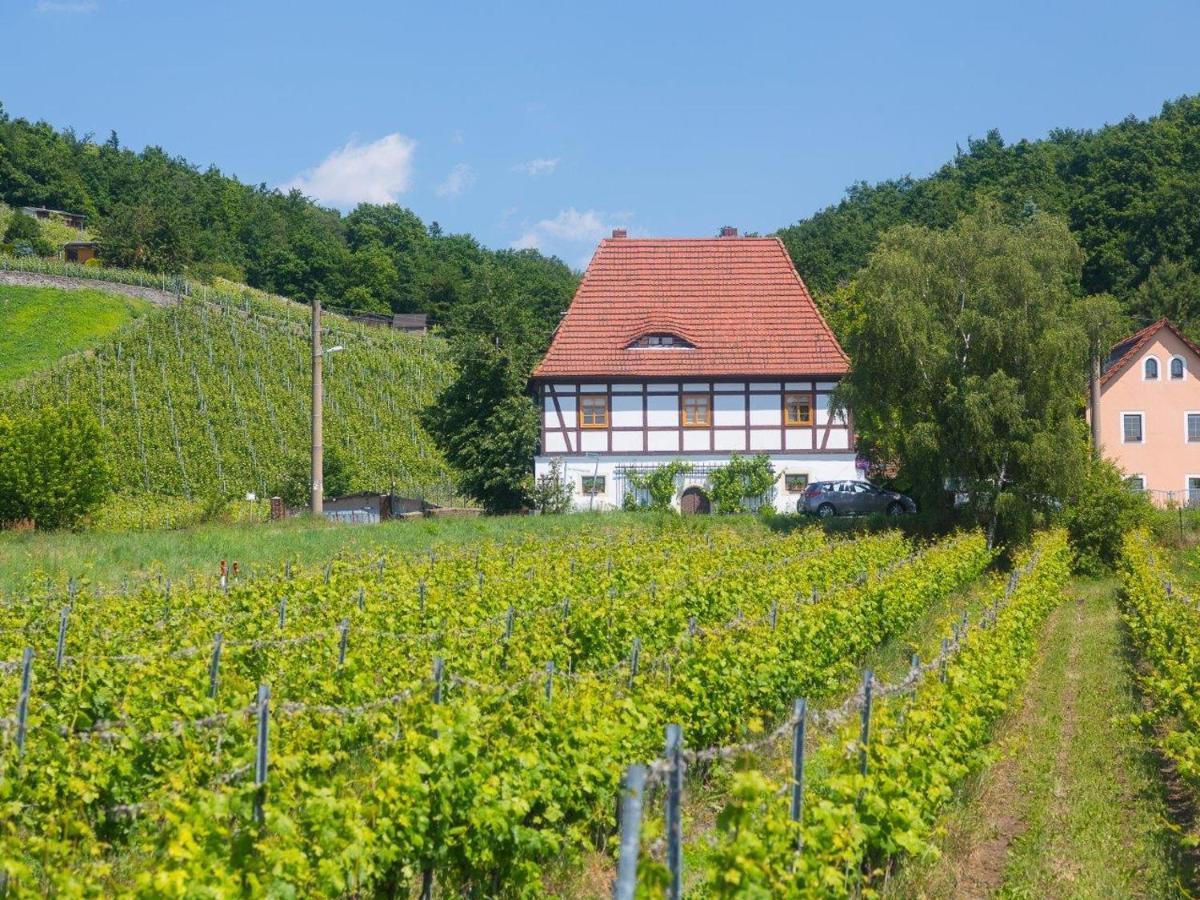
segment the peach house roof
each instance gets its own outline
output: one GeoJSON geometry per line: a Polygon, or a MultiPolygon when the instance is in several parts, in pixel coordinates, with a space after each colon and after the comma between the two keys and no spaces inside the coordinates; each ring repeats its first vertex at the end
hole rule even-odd
{"type": "Polygon", "coordinates": [[[780,239],[727,236],[703,239],[627,238],[618,230],[611,239],[602,240],[534,378],[592,377],[841,376],[849,370],[849,360],[816,307],[780,239]],[[645,334],[677,334],[695,347],[691,348],[630,349],[630,344],[645,334]]]}
{"type": "Polygon", "coordinates": [[[1200,359],[1200,347],[1185,336],[1175,324],[1166,318],[1162,318],[1126,338],[1114,345],[1106,362],[1100,381],[1102,386],[1106,385],[1121,373],[1153,339],[1156,334],[1165,327],[1173,333],[1200,359]]]}

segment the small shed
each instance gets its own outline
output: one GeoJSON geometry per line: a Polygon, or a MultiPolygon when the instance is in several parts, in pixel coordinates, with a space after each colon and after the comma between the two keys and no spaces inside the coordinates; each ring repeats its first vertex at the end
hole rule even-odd
{"type": "Polygon", "coordinates": [[[97,242],[83,241],[71,241],[64,244],[64,261],[71,263],[83,264],[98,257],[99,251],[97,242]]]}
{"type": "Polygon", "coordinates": [[[325,518],[337,522],[351,524],[374,524],[391,518],[391,495],[374,492],[362,492],[336,498],[325,498],[323,507],[325,518]]]}
{"type": "Polygon", "coordinates": [[[428,330],[428,320],[427,315],[422,313],[410,314],[397,314],[392,315],[391,328],[414,334],[426,334],[428,330]]]}
{"type": "Polygon", "coordinates": [[[46,220],[55,219],[78,230],[84,229],[87,217],[83,214],[41,207],[26,206],[21,208],[21,212],[39,220],[46,220]]]}
{"type": "Polygon", "coordinates": [[[325,499],[323,505],[325,517],[330,520],[350,524],[375,524],[395,518],[426,514],[432,506],[422,499],[402,497],[394,494],[373,492],[361,492],[342,497],[325,499]]]}

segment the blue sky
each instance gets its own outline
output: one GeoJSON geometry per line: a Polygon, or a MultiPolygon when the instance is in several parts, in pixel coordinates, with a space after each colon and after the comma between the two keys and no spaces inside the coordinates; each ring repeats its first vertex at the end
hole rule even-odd
{"type": "Polygon", "coordinates": [[[497,3],[276,0],[0,0],[0,99],[8,113],[106,137],[113,128],[127,147],[155,143],[202,166],[212,163],[248,182],[300,186],[323,202],[346,209],[359,200],[398,201],[449,231],[470,231],[491,247],[536,246],[580,267],[598,238],[619,224],[635,235],[709,235],[725,224],[767,233],[837,200],[854,181],[926,174],[951,157],[957,144],[996,126],[1007,140],[1041,136],[1054,127],[1089,127],[1156,112],[1164,99],[1200,91],[1200,4],[1192,2],[873,2],[497,3]]]}

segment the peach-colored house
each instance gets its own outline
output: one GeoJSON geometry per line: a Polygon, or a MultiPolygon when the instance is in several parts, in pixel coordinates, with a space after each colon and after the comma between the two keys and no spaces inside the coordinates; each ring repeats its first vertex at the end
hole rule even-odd
{"type": "Polygon", "coordinates": [[[1188,339],[1173,323],[1164,318],[1114,345],[1101,373],[1099,411],[1101,451],[1124,471],[1132,487],[1148,491],[1156,502],[1200,505],[1200,347],[1188,339]]]}

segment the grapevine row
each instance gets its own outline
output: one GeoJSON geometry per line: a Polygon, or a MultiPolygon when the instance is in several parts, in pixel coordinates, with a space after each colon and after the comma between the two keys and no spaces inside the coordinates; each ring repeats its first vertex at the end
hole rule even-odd
{"type": "MultiPolygon", "coordinates": [[[[874,706],[867,745],[861,743],[857,723],[820,748],[815,769],[821,776],[809,786],[801,820],[794,819],[782,786],[757,770],[735,774],[726,811],[722,814],[715,848],[706,857],[702,876],[707,894],[716,897],[746,896],[839,897],[869,892],[900,858],[930,853],[938,815],[967,774],[983,765],[994,726],[1027,674],[1043,620],[1059,602],[1070,568],[1070,550],[1064,533],[1056,531],[1041,535],[1018,563],[1026,570],[1005,602],[1003,585],[997,581],[989,590],[997,615],[988,627],[978,629],[945,667],[942,679],[924,681],[913,698],[879,702],[874,706]]],[[[662,866],[648,860],[640,873],[644,886],[662,884],[666,876],[662,866]]]]}
{"type": "MultiPolygon", "coordinates": [[[[234,713],[219,729],[171,729],[181,711],[194,719],[218,711],[199,690],[185,691],[167,661],[140,672],[97,664],[86,669],[89,686],[81,694],[75,668],[39,673],[41,705],[31,720],[30,745],[18,779],[5,778],[22,810],[4,829],[5,850],[21,861],[17,883],[51,885],[59,892],[127,889],[132,879],[145,893],[181,893],[186,889],[258,893],[283,882],[307,894],[400,890],[427,871],[454,889],[536,891],[545,860],[578,852],[612,829],[612,807],[619,774],[629,762],[652,755],[665,721],[684,721],[697,739],[715,742],[751,736],[786,706],[798,685],[815,697],[834,690],[853,669],[853,660],[937,600],[976,578],[990,558],[981,538],[971,534],[928,549],[905,562],[903,542],[867,541],[841,564],[868,574],[862,583],[845,571],[832,589],[811,598],[813,579],[830,575],[809,559],[806,578],[781,568],[742,597],[743,614],[726,618],[733,596],[715,592],[702,599],[713,627],[689,629],[684,619],[656,620],[663,629],[639,669],[605,666],[610,650],[584,650],[597,668],[576,667],[569,677],[545,672],[541,663],[560,656],[571,635],[542,617],[506,654],[503,642],[475,639],[445,657],[446,671],[460,675],[429,690],[430,649],[382,644],[348,654],[342,667],[331,669],[328,644],[309,642],[280,653],[268,648],[233,659],[220,689],[236,697],[235,713],[253,698],[250,686],[265,678],[278,698],[306,705],[302,713],[272,720],[273,762],[264,792],[240,773],[255,756],[254,722],[234,713]],[[155,732],[151,741],[134,728],[105,741],[79,740],[56,729],[68,709],[83,723],[96,720],[98,704],[123,693],[139,699],[133,719],[155,732]],[[366,699],[403,695],[406,702],[370,707],[366,699]],[[140,860],[131,872],[111,868],[113,858],[140,860]],[[256,827],[253,811],[261,800],[266,822],[256,827]],[[119,807],[145,811],[135,816],[110,812],[119,807]]],[[[636,628],[641,603],[620,604],[619,599],[605,615],[636,628]]],[[[206,685],[204,659],[184,660],[183,684],[206,685]]]]}

